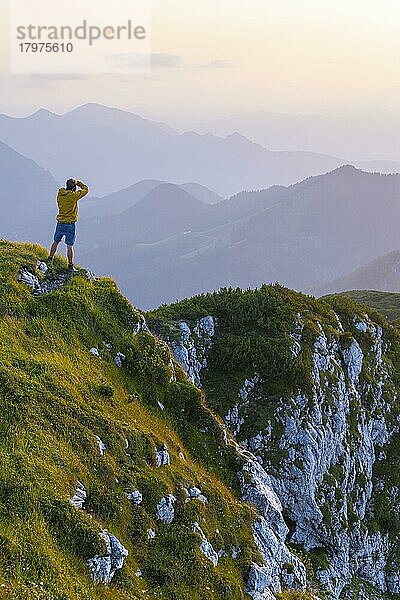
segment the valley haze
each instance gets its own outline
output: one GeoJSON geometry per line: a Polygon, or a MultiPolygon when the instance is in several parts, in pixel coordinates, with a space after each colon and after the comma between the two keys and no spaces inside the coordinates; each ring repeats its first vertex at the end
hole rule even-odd
{"type": "MultiPolygon", "coordinates": [[[[277,281],[294,289],[321,293],[344,290],[341,278],[399,248],[400,242],[396,225],[399,219],[399,179],[397,163],[375,160],[373,166],[386,173],[370,172],[368,161],[355,161],[351,167],[346,159],[305,151],[272,151],[234,132],[222,138],[210,133],[178,132],[167,124],[150,120],[128,112],[91,103],[61,115],[42,109],[24,119],[0,115],[4,182],[2,192],[4,237],[48,243],[55,211],[54,198],[57,187],[66,173],[86,173],[92,195],[81,203],[78,244],[78,260],[97,273],[114,277],[128,297],[143,308],[150,308],[188,296],[229,286],[247,288],[277,281]],[[7,176],[11,171],[18,175],[11,179],[7,176]],[[28,182],[29,196],[23,191],[28,182]]],[[[390,285],[382,281],[382,289],[397,291],[397,279],[392,277],[390,285]]],[[[357,286],[367,287],[365,282],[357,280],[357,286]]]]}

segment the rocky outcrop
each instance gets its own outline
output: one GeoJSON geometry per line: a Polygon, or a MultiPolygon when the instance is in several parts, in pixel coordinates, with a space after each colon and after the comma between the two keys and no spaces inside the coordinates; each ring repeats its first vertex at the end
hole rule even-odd
{"type": "Polygon", "coordinates": [[[87,493],[84,485],[79,481],[77,483],[76,490],[74,495],[70,500],[70,502],[76,507],[74,508],[82,509],[87,497],[87,493]]]}
{"type": "MultiPolygon", "coordinates": [[[[371,530],[369,525],[374,519],[374,497],[382,483],[374,475],[375,464],[385,459],[387,446],[400,427],[400,416],[392,411],[398,396],[391,376],[392,366],[385,356],[390,344],[384,338],[382,327],[372,322],[368,315],[354,317],[352,334],[343,332],[352,325],[342,323],[337,314],[335,329],[315,322],[318,332],[312,346],[310,372],[313,389],[305,391],[299,389],[295,395],[276,398],[261,430],[244,440],[242,430],[248,419],[249,408],[271,402],[262,392],[262,379],[255,373],[238,389],[236,401],[224,417],[225,424],[249,451],[246,465],[240,475],[243,497],[255,507],[259,515],[254,524],[254,537],[264,559],[264,565],[252,565],[247,587],[249,595],[256,600],[266,598],[283,587],[303,589],[306,583],[304,565],[287,547],[288,541],[320,556],[316,577],[330,594],[337,598],[352,586],[353,580],[365,581],[364,596],[369,597],[365,590],[370,585],[377,595],[387,593],[400,594],[399,559],[390,534],[371,530]],[[287,517],[290,528],[286,525],[283,514],[287,517]]],[[[217,332],[214,323],[213,336],[204,333],[199,337],[198,321],[194,327],[185,322],[179,324],[182,334],[178,343],[170,343],[175,356],[187,371],[190,379],[200,386],[201,365],[207,365],[207,353],[217,332]]],[[[303,318],[300,312],[289,335],[295,360],[302,351],[304,325],[303,318]]],[[[399,489],[394,489],[390,505],[395,513],[399,504],[399,489]]]]}
{"type": "MultiPolygon", "coordinates": [[[[237,453],[244,465],[239,475],[243,499],[253,505],[258,514],[253,527],[254,539],[264,560],[263,566],[255,565],[251,569],[246,589],[250,596],[256,600],[273,598],[272,591],[281,592],[283,583],[289,588],[304,590],[306,586],[306,569],[298,558],[292,554],[286,545],[285,541],[289,531],[282,516],[282,506],[272,487],[270,478],[251,453],[236,445],[237,453]],[[285,569],[291,564],[291,575],[285,569]]],[[[187,372],[189,379],[199,386],[201,385],[200,375],[202,370],[207,364],[206,352],[210,349],[215,331],[215,321],[210,317],[205,317],[195,323],[192,330],[186,322],[178,322],[182,334],[178,343],[168,340],[175,357],[187,372]]],[[[243,422],[238,415],[238,405],[246,405],[250,394],[259,381],[259,377],[256,373],[251,379],[246,379],[238,394],[238,402],[225,418],[227,426],[231,426],[234,434],[238,433],[243,422]]],[[[208,542],[200,527],[195,522],[194,527],[202,537],[202,550],[215,565],[218,561],[218,555],[208,542]]],[[[189,492],[189,499],[196,498],[201,499],[201,491],[193,487],[189,492]]]]}
{"type": "Polygon", "coordinates": [[[171,493],[167,497],[163,497],[157,505],[156,515],[157,513],[157,519],[167,524],[171,524],[174,519],[175,513],[174,506],[176,499],[171,493]]]}
{"type": "Polygon", "coordinates": [[[206,537],[203,531],[197,522],[193,522],[193,527],[194,531],[198,533],[201,537],[200,550],[213,564],[215,568],[218,564],[219,559],[218,555],[211,544],[206,537]]]}
{"type": "Polygon", "coordinates": [[[91,578],[95,584],[106,584],[110,583],[116,571],[117,570],[122,568],[126,557],[128,556],[128,551],[114,535],[104,530],[100,532],[100,537],[104,540],[106,547],[106,554],[103,556],[96,556],[88,560],[88,564],[91,578]]]}
{"type": "Polygon", "coordinates": [[[211,346],[215,328],[215,320],[209,315],[198,320],[192,325],[184,321],[180,321],[178,325],[180,334],[176,339],[171,338],[167,340],[169,343],[174,357],[187,373],[188,377],[197,387],[201,387],[201,381],[200,376],[201,372],[207,365],[206,353],[211,346]]]}
{"type": "Polygon", "coordinates": [[[33,295],[38,296],[57,290],[65,284],[68,279],[67,273],[57,274],[50,278],[50,277],[40,280],[39,279],[38,275],[46,273],[44,270],[42,265],[46,266],[45,263],[38,263],[36,270],[39,273],[35,273],[34,271],[27,268],[21,268],[17,279],[28,286],[32,291],[33,295]]]}
{"type": "Polygon", "coordinates": [[[267,455],[268,439],[259,457],[271,475],[273,486],[294,525],[291,540],[309,551],[317,548],[325,554],[327,568],[319,568],[318,578],[336,598],[355,576],[363,579],[384,593],[393,588],[388,567],[390,544],[387,536],[380,533],[370,534],[366,528],[367,512],[371,512],[374,488],[373,468],[379,452],[398,428],[398,424],[386,422],[385,417],[392,411],[388,399],[395,394],[389,376],[389,367],[382,362],[382,329],[367,321],[363,324],[359,321],[357,329],[369,330],[372,337],[372,348],[368,358],[369,382],[360,386],[359,381],[365,358],[357,339],[347,340],[344,348],[339,337],[333,334],[328,336],[322,331],[314,343],[312,396],[300,393],[290,401],[286,397],[275,409],[276,423],[284,428],[278,444],[285,455],[277,468],[267,455]],[[386,385],[386,400],[383,394],[386,385]]]}
{"type": "Polygon", "coordinates": [[[144,315],[141,315],[139,320],[137,324],[135,325],[133,330],[133,334],[136,335],[143,331],[145,332],[149,332],[149,329],[146,322],[144,315]]]}
{"type": "MultiPolygon", "coordinates": [[[[68,281],[70,276],[67,272],[57,273],[51,273],[45,263],[41,261],[38,261],[35,268],[21,267],[18,276],[18,281],[28,286],[31,290],[33,295],[40,296],[55,291],[65,285],[68,281]]],[[[83,275],[90,281],[95,281],[96,277],[92,272],[82,269],[78,274],[83,275]]]]}
{"type": "Polygon", "coordinates": [[[193,500],[197,500],[203,503],[204,504],[208,504],[208,500],[206,496],[202,493],[200,489],[196,487],[191,487],[187,492],[187,501],[193,500]]]}
{"type": "Polygon", "coordinates": [[[290,540],[306,550],[322,552],[327,566],[318,570],[317,577],[335,598],[357,577],[366,581],[382,593],[399,593],[400,589],[390,565],[392,547],[387,534],[368,532],[368,520],[373,518],[374,477],[373,468],[379,454],[398,429],[398,423],[389,417],[395,393],[390,377],[390,366],[382,360],[382,329],[374,324],[366,317],[365,321],[358,320],[356,326],[359,331],[371,333],[371,347],[367,361],[357,339],[345,339],[345,347],[337,334],[326,335],[322,329],[314,344],[313,365],[312,371],[314,386],[311,396],[300,392],[293,399],[282,398],[274,410],[275,429],[282,426],[283,431],[279,439],[279,446],[284,457],[275,465],[270,452],[271,425],[245,443],[253,450],[270,474],[272,486],[277,493],[293,526],[290,540]],[[363,367],[368,369],[368,381],[360,386],[359,382],[363,367]]]}
{"type": "Polygon", "coordinates": [[[156,447],[155,449],[156,461],[157,467],[165,466],[169,466],[171,461],[170,462],[170,457],[167,446],[164,444],[159,451],[156,447]]]}
{"type": "Polygon", "coordinates": [[[117,367],[121,368],[123,364],[123,363],[126,359],[126,357],[123,353],[119,352],[118,352],[114,360],[115,363],[117,367]]]}
{"type": "Polygon", "coordinates": [[[246,590],[245,590],[253,600],[274,600],[274,596],[270,590],[270,576],[267,567],[261,567],[254,563],[251,566],[247,583],[246,590]]]}
{"type": "MultiPolygon", "coordinates": [[[[239,475],[243,499],[253,505],[257,512],[258,516],[254,522],[253,529],[255,541],[264,560],[263,569],[255,571],[259,574],[268,598],[268,591],[279,592],[284,588],[306,590],[306,570],[303,564],[289,549],[286,544],[289,532],[283,517],[283,508],[279,499],[272,487],[271,479],[260,464],[256,461],[253,455],[237,446],[237,450],[241,457],[247,461],[239,475]]],[[[261,593],[259,582],[254,588],[254,581],[255,573],[251,573],[246,588],[254,593],[253,598],[264,598],[255,593],[261,593]]]]}
{"type": "Polygon", "coordinates": [[[104,443],[99,436],[96,435],[95,438],[98,445],[99,451],[101,456],[103,456],[106,450],[106,447],[104,443]]]}
{"type": "Polygon", "coordinates": [[[134,505],[138,506],[142,503],[143,499],[142,493],[138,490],[134,490],[131,492],[126,492],[127,497],[134,505]]]}
{"type": "Polygon", "coordinates": [[[248,399],[251,392],[259,381],[259,376],[256,374],[250,379],[245,379],[243,385],[238,392],[238,401],[228,412],[224,419],[226,425],[235,437],[239,434],[242,426],[245,422],[245,419],[242,413],[245,411],[249,403],[248,399]]]}

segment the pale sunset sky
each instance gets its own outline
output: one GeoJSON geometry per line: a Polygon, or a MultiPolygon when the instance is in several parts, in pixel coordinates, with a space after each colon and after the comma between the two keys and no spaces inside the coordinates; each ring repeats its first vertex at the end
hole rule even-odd
{"type": "Polygon", "coordinates": [[[85,102],[97,102],[138,112],[145,116],[174,120],[201,121],[228,114],[264,110],[277,112],[329,114],[361,110],[387,109],[397,111],[400,101],[400,2],[396,0],[207,0],[152,0],[151,48],[153,55],[153,67],[151,73],[130,75],[97,75],[69,77],[10,75],[8,62],[9,24],[6,0],[1,0],[0,111],[17,116],[28,114],[42,107],[61,113],[85,102]]]}

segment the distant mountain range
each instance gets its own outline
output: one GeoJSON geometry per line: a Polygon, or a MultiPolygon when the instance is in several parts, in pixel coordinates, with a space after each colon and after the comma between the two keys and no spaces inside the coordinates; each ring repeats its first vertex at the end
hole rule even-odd
{"type": "Polygon", "coordinates": [[[322,286],[310,290],[311,293],[319,296],[325,294],[341,292],[349,290],[378,290],[390,292],[400,292],[400,250],[396,250],[392,252],[376,259],[344,276],[334,280],[322,286]]]}
{"type": "MultiPolygon", "coordinates": [[[[81,205],[81,217],[88,218],[97,218],[109,215],[117,215],[132,207],[158,187],[163,185],[167,185],[167,182],[158,180],[144,180],[112,194],[98,198],[90,196],[81,205]]],[[[185,183],[187,184],[176,185],[175,187],[187,192],[193,198],[195,198],[207,204],[216,204],[224,199],[214,192],[199,184],[193,183],[185,183]]]]}
{"type": "Polygon", "coordinates": [[[240,194],[214,205],[206,205],[172,184],[158,186],[132,208],[104,223],[88,220],[81,224],[82,242],[82,261],[99,273],[111,273],[119,282],[126,294],[146,309],[160,303],[225,286],[255,287],[265,282],[278,282],[300,290],[321,289],[332,281],[395,249],[400,248],[400,232],[398,225],[400,214],[400,175],[382,175],[363,172],[351,166],[344,166],[324,175],[310,178],[290,187],[275,186],[263,191],[240,194]]]}
{"type": "MultiPolygon", "coordinates": [[[[345,158],[312,152],[296,151],[271,151],[235,132],[224,139],[208,133],[203,135],[193,132],[178,133],[164,124],[148,120],[128,112],[95,104],[87,104],[63,115],[58,115],[43,109],[26,118],[15,118],[0,114],[0,139],[20,153],[31,158],[40,165],[50,170],[56,180],[62,182],[70,176],[86,179],[94,195],[101,196],[118,191],[142,180],[149,179],[179,183],[187,181],[205,186],[224,198],[242,190],[264,189],[276,184],[290,185],[312,175],[324,173],[348,162],[345,158]]],[[[387,165],[381,164],[382,170],[386,170],[387,165]]],[[[189,190],[194,193],[193,186],[189,190]]]]}
{"type": "Polygon", "coordinates": [[[236,131],[257,143],[272,150],[303,150],[338,156],[345,156],[357,166],[369,171],[395,172],[399,171],[400,155],[400,115],[389,111],[360,111],[342,115],[325,116],[310,114],[293,115],[263,111],[238,114],[194,125],[194,130],[202,134],[209,132],[219,136],[228,136],[236,131]],[[360,163],[361,159],[367,162],[360,163]]]}
{"type": "Polygon", "coordinates": [[[55,194],[58,186],[51,174],[39,166],[33,161],[24,157],[0,141],[0,208],[1,212],[0,227],[0,237],[16,240],[28,240],[43,241],[44,223],[49,221],[49,216],[54,213],[55,194]]]}

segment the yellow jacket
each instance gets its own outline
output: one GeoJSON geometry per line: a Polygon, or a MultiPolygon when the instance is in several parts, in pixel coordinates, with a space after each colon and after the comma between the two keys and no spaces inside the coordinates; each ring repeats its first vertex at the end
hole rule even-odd
{"type": "Polygon", "coordinates": [[[77,181],[77,186],[82,189],[74,191],[60,188],[58,192],[57,201],[59,212],[56,220],[61,223],[75,223],[78,219],[78,201],[86,195],[88,194],[89,190],[88,186],[82,182],[77,181]]]}

